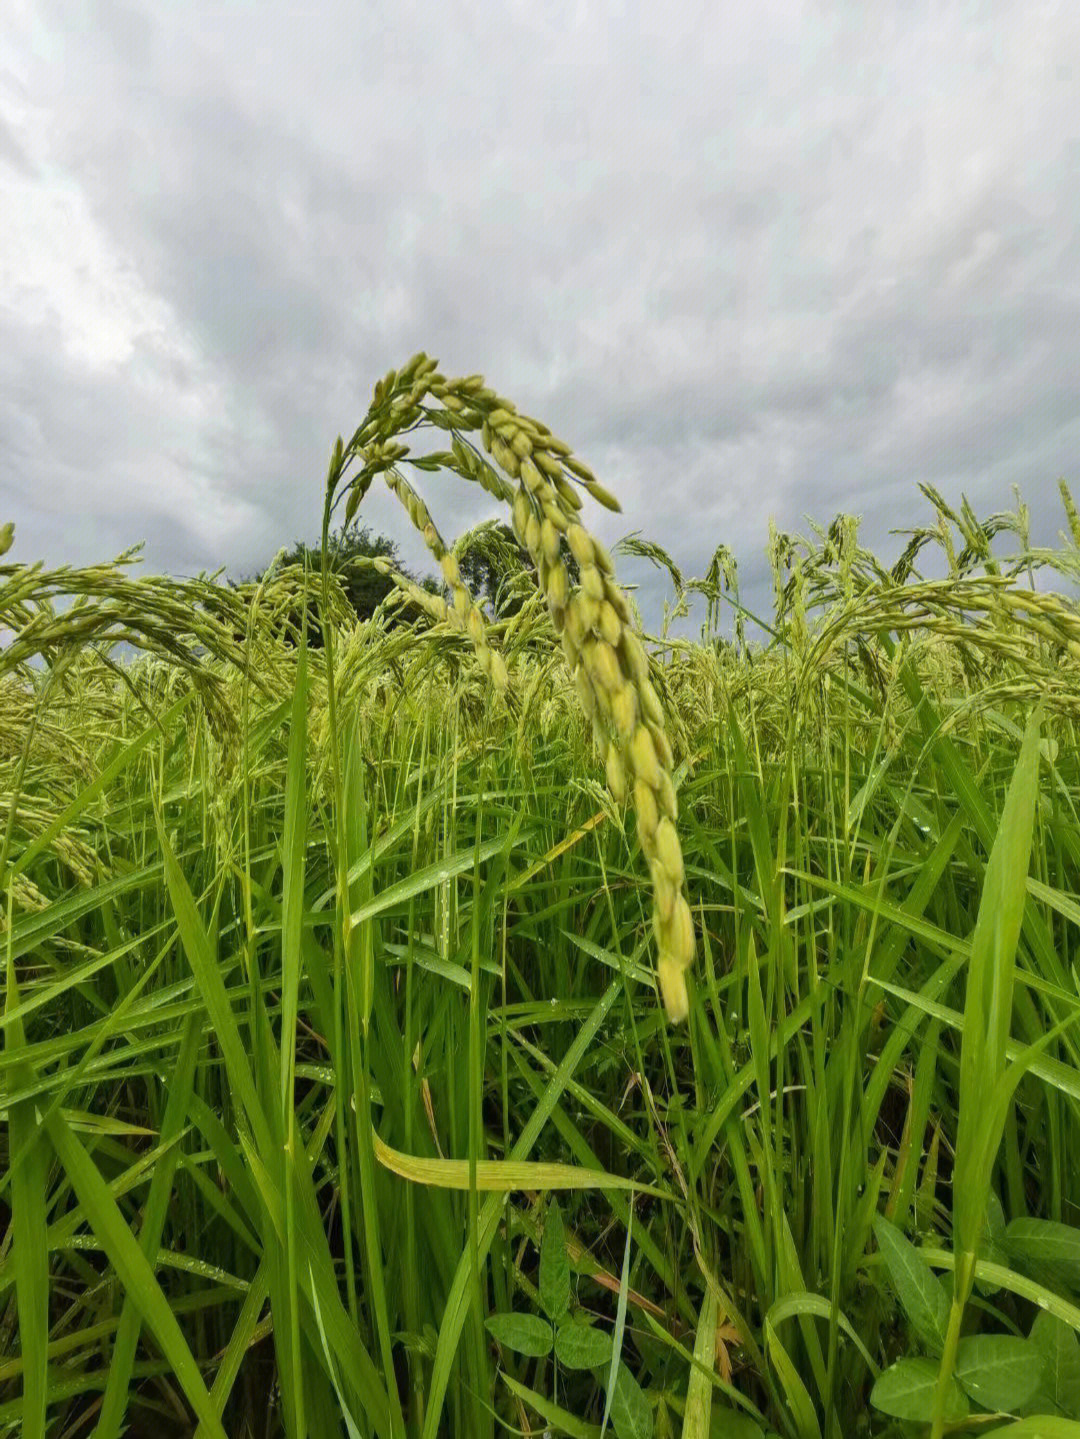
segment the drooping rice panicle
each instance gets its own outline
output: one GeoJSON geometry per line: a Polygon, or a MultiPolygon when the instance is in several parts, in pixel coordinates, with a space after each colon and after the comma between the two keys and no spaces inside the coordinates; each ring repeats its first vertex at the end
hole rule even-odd
{"type": "MultiPolygon", "coordinates": [[[[685,1019],[690,1005],[685,976],[694,959],[695,940],[676,825],[678,814],[673,778],[673,756],[645,653],[631,625],[631,608],[618,584],[609,552],[581,523],[582,500],[575,483],[603,507],[618,512],[619,503],[563,441],[486,386],[479,374],[449,381],[438,372],[437,363],[420,352],[399,371],[391,371],[376,385],[371,410],[354,437],[353,452],[364,460],[362,471],[350,484],[345,520],[352,518],[375,474],[382,473],[440,565],[456,611],[474,646],[482,669],[500,689],[506,686],[505,664],[487,640],[485,620],[461,579],[459,566],[435,527],[425,503],[397,468],[410,452],[395,436],[422,417],[448,430],[480,430],[483,447],[516,487],[510,486],[454,434],[452,451],[434,457],[437,463],[483,485],[495,497],[510,501],[514,534],[531,559],[584,710],[591,723],[613,797],[621,804],[632,797],[640,843],[652,874],[658,979],[665,1008],[673,1023],[685,1019]],[[564,541],[578,566],[579,582],[572,586],[563,554],[564,541]],[[422,404],[428,395],[442,402],[440,412],[422,404]]],[[[332,467],[326,506],[332,505],[347,462],[339,442],[338,459],[332,467]]],[[[411,462],[432,469],[432,458],[411,462]]]]}

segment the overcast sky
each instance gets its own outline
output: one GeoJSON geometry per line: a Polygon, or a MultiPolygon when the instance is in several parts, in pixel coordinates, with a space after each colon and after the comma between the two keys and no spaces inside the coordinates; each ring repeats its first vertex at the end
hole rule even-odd
{"type": "MultiPolygon", "coordinates": [[[[377,377],[424,348],[449,376],[475,372],[574,447],[623,502],[622,516],[592,515],[606,540],[636,529],[666,545],[687,572],[700,575],[719,541],[734,549],[751,592],[763,593],[768,519],[791,531],[844,510],[863,516],[863,537],[885,556],[899,551],[887,531],[930,519],[918,479],[985,512],[1011,506],[1014,482],[1030,505],[1037,537],[1051,542],[1063,525],[1056,480],[1080,481],[1080,3],[963,0],[717,0],[661,6],[654,0],[398,0],[394,5],[4,0],[0,22],[0,521],[16,521],[15,559],[89,564],[144,540],[146,571],[261,570],[282,543],[317,537],[329,446],[361,420],[377,377]]],[[[416,477],[446,538],[495,511],[454,475],[416,477]]],[[[397,501],[373,487],[362,516],[423,562],[397,501]]]]}

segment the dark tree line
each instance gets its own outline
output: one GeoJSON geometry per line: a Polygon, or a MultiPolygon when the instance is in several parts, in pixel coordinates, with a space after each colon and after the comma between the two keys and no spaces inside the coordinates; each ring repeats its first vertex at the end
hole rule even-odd
{"type": "MultiPolygon", "coordinates": [[[[370,566],[353,563],[359,559],[385,558],[395,569],[432,594],[446,594],[442,580],[429,574],[418,576],[402,561],[396,542],[383,534],[373,534],[366,526],[355,524],[330,534],[327,563],[359,620],[368,620],[397,587],[393,579],[370,566]]],[[[527,553],[520,547],[509,524],[492,527],[482,542],[470,546],[459,558],[462,578],[477,602],[486,602],[491,612],[505,619],[516,613],[522,605],[520,586],[513,583],[525,571],[535,580],[535,570],[527,553]]],[[[298,541],[283,555],[281,564],[306,567],[312,579],[307,608],[307,636],[309,647],[320,648],[324,642],[317,608],[322,569],[322,546],[298,541]]],[[[407,599],[390,613],[390,624],[412,624],[425,616],[418,606],[407,599]]],[[[298,644],[303,618],[299,606],[281,621],[287,639],[298,644]]],[[[577,564],[564,541],[562,549],[572,585],[580,578],[577,564]]],[[[250,576],[242,583],[254,585],[261,576],[250,576]]]]}
{"type": "MultiPolygon", "coordinates": [[[[365,526],[354,524],[348,528],[330,533],[327,554],[329,572],[335,577],[358,620],[368,620],[396,588],[393,578],[367,565],[354,563],[357,559],[384,558],[397,570],[431,593],[441,593],[442,584],[431,576],[418,577],[404,564],[395,542],[384,535],[374,534],[365,526]]],[[[307,641],[311,648],[322,648],[323,638],[318,609],[322,570],[322,547],[297,540],[282,556],[280,565],[306,568],[310,578],[307,611],[307,641]]],[[[304,619],[299,605],[282,619],[281,625],[287,640],[297,644],[304,619]]],[[[422,613],[415,604],[408,601],[395,611],[390,623],[413,623],[422,613]]],[[[245,577],[243,583],[253,586],[262,576],[245,577]]]]}
{"type": "MultiPolygon", "coordinates": [[[[502,523],[494,527],[483,537],[483,541],[472,545],[458,558],[461,575],[473,596],[479,601],[487,601],[493,613],[502,618],[509,618],[519,611],[524,601],[522,587],[513,583],[517,572],[524,571],[530,578],[532,587],[536,584],[537,576],[531,558],[518,542],[509,524],[502,523]]],[[[580,579],[579,566],[564,538],[561,543],[561,557],[567,569],[571,586],[578,584],[580,579]]]]}

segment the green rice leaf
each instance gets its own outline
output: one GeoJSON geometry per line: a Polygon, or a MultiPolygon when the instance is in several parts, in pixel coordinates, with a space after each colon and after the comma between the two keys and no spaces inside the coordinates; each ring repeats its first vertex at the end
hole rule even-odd
{"type": "Polygon", "coordinates": [[[958,1252],[975,1258],[986,1207],[991,1169],[998,1151],[1005,1116],[986,1102],[1004,1073],[1012,1017],[1015,958],[1024,913],[1038,783],[1041,712],[1037,710],[1028,724],[986,871],[967,972],[954,1181],[954,1242],[958,1252]]]}
{"type": "Polygon", "coordinates": [[[115,1270],[126,1294],[130,1296],[156,1339],[179,1384],[206,1430],[207,1439],[227,1439],[198,1367],[148,1261],[128,1227],[96,1166],[61,1116],[56,1114],[48,1123],[49,1136],[93,1230],[115,1270]]]}
{"type": "Polygon", "coordinates": [[[504,1371],[502,1381],[514,1395],[540,1415],[547,1425],[553,1426],[554,1432],[567,1435],[572,1439],[599,1439],[601,1432],[599,1427],[584,1421],[558,1405],[551,1399],[529,1388],[504,1371]]]}
{"type": "Polygon", "coordinates": [[[715,1364],[716,1349],[717,1303],[715,1294],[711,1286],[706,1286],[696,1332],[694,1350],[695,1365],[690,1369],[681,1439],[709,1439],[711,1426],[713,1387],[710,1380],[715,1364]]]}
{"type": "MultiPolygon", "coordinates": [[[[23,1369],[22,1432],[26,1439],[45,1439],[48,1396],[49,1266],[46,1189],[50,1157],[37,1106],[31,1098],[8,1106],[8,1158],[22,1154],[11,1166],[11,1260],[14,1270],[20,1349],[23,1369]]],[[[26,1041],[22,1021],[17,1018],[9,1026],[6,1051],[17,1058],[26,1041]]],[[[8,960],[5,1004],[9,1011],[17,1008],[19,992],[14,962],[8,960]]],[[[21,1061],[11,1078],[22,1087],[32,1081],[33,1069],[21,1061]]]]}

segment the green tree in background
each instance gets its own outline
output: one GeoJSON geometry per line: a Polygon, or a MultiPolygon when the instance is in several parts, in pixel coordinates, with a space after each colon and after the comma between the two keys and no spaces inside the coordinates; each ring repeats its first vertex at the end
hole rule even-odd
{"type": "MultiPolygon", "coordinates": [[[[359,558],[386,558],[392,566],[431,593],[440,593],[443,585],[430,575],[418,578],[402,561],[395,541],[381,534],[372,534],[368,527],[355,523],[344,529],[330,533],[328,549],[329,570],[338,580],[359,620],[369,620],[378,607],[396,588],[394,580],[369,566],[352,563],[359,558]]],[[[307,606],[308,645],[320,649],[323,639],[318,614],[318,584],[322,569],[322,545],[296,541],[282,557],[281,565],[306,566],[315,584],[307,606]]],[[[406,602],[393,612],[390,623],[412,623],[422,614],[416,605],[406,602]]],[[[302,617],[298,612],[289,616],[289,626],[298,636],[302,617]]]]}
{"type": "MultiPolygon", "coordinates": [[[[467,536],[457,553],[462,578],[476,600],[504,619],[517,614],[526,596],[536,590],[536,569],[509,525],[492,521],[480,525],[467,536]]],[[[358,620],[367,620],[395,589],[394,579],[369,566],[353,563],[362,558],[386,558],[394,568],[431,593],[444,594],[442,580],[429,575],[419,577],[403,563],[396,541],[356,523],[330,534],[328,550],[329,570],[336,576],[358,620]]],[[[318,613],[318,586],[322,562],[321,545],[296,541],[282,556],[281,565],[307,567],[314,583],[307,607],[308,646],[321,648],[323,640],[318,613]]],[[[424,617],[417,605],[407,600],[391,612],[390,624],[410,624],[424,617]]],[[[571,586],[580,582],[579,566],[564,539],[561,547],[571,586]]],[[[286,619],[286,637],[297,642],[302,624],[299,608],[286,619]]],[[[258,576],[245,580],[250,585],[258,576]]]]}
{"type": "MultiPolygon", "coordinates": [[[[354,523],[347,529],[330,533],[328,555],[330,572],[336,575],[359,619],[370,620],[377,607],[396,589],[393,579],[370,567],[351,563],[358,558],[386,558],[393,567],[433,593],[441,592],[441,583],[430,576],[420,579],[404,564],[395,541],[382,534],[372,534],[368,528],[354,523]]],[[[320,545],[309,546],[299,541],[284,557],[284,563],[302,565],[307,564],[314,575],[321,575],[322,555],[320,545]]]]}
{"type": "MultiPolygon", "coordinates": [[[[494,614],[504,618],[511,617],[519,611],[526,595],[534,591],[537,584],[536,570],[529,555],[519,543],[511,527],[504,523],[488,522],[474,529],[457,553],[462,578],[476,600],[482,603],[486,598],[494,614]]],[[[572,587],[581,581],[578,564],[564,538],[561,542],[561,555],[572,587]]]]}

